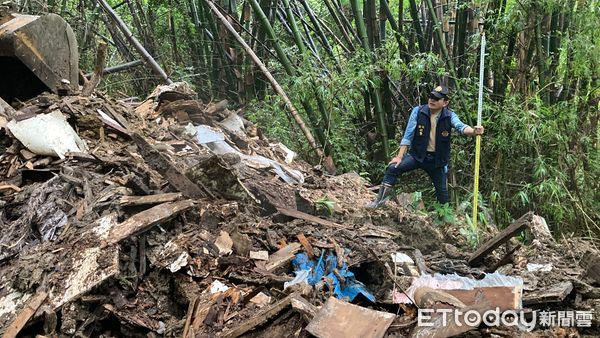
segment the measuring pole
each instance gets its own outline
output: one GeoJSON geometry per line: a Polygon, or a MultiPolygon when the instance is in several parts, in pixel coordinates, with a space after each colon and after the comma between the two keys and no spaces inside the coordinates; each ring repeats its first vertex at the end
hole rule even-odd
{"type": "MultiPolygon", "coordinates": [[[[473,228],[477,230],[478,210],[478,191],[479,173],[480,157],[481,139],[481,135],[476,135],[476,150],[474,180],[473,205],[473,228]]],[[[479,83],[478,103],[477,118],[477,126],[481,126],[482,115],[483,97],[484,71],[484,66],[485,52],[486,42],[485,35],[483,32],[481,40],[479,83]]]]}

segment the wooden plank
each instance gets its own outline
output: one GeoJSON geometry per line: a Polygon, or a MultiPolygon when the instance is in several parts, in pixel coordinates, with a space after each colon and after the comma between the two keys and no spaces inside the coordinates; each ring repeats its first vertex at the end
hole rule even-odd
{"type": "Polygon", "coordinates": [[[573,289],[573,285],[571,281],[565,281],[567,282],[562,282],[543,289],[525,293],[523,297],[523,305],[528,306],[538,304],[552,303],[561,302],[570,294],[573,289]]]}
{"type": "Polygon", "coordinates": [[[292,243],[272,254],[269,259],[266,263],[264,267],[266,271],[271,272],[276,269],[291,261],[295,256],[295,254],[299,251],[301,247],[301,243],[292,243]]]}
{"type": "Polygon", "coordinates": [[[132,134],[132,138],[140,150],[142,156],[148,165],[165,177],[174,188],[181,192],[188,198],[199,198],[206,197],[207,194],[195,183],[182,173],[163,155],[145,140],[141,135],[135,133],[132,134]]]}
{"type": "Polygon", "coordinates": [[[473,266],[480,263],[487,255],[504,243],[521,231],[528,227],[531,222],[533,218],[533,212],[528,212],[510,225],[493,238],[480,247],[476,252],[472,254],[468,262],[469,265],[473,266]]]}
{"type": "Polygon", "coordinates": [[[303,233],[299,233],[297,236],[297,238],[299,241],[301,245],[302,245],[308,256],[308,258],[312,260],[314,257],[314,250],[312,246],[308,240],[303,233]]]}
{"type": "Polygon", "coordinates": [[[238,325],[235,329],[232,329],[220,335],[220,337],[229,338],[234,338],[240,336],[262,324],[278,314],[286,308],[291,305],[291,299],[297,294],[293,293],[280,300],[272,305],[267,307],[260,311],[254,316],[238,325]]]}
{"type": "Polygon", "coordinates": [[[33,315],[45,300],[48,296],[48,294],[44,292],[40,292],[31,297],[31,298],[27,303],[24,308],[8,327],[3,336],[3,338],[15,338],[33,315]]]}
{"type": "Polygon", "coordinates": [[[120,204],[124,206],[135,206],[153,204],[158,204],[168,202],[172,202],[182,197],[182,193],[165,193],[163,194],[159,194],[143,196],[122,196],[120,200],[120,204]]]}
{"type": "Polygon", "coordinates": [[[105,241],[108,237],[112,228],[118,225],[116,213],[112,213],[97,220],[88,234],[92,234],[99,240],[86,242],[84,240],[82,246],[75,246],[70,248],[72,263],[68,263],[68,267],[64,266],[57,267],[57,271],[68,271],[69,268],[71,273],[67,276],[60,277],[62,280],[61,287],[53,291],[49,298],[48,302],[53,309],[55,309],[71,301],[76,299],[101,283],[119,273],[119,258],[120,248],[117,247],[112,250],[103,250],[97,246],[98,241],[105,241]]]}
{"type": "Polygon", "coordinates": [[[501,311],[512,310],[521,308],[521,288],[516,286],[495,286],[493,287],[479,287],[472,290],[442,290],[445,292],[455,297],[468,306],[474,305],[483,300],[488,303],[491,307],[498,307],[501,311]]]}
{"type": "Polygon", "coordinates": [[[373,310],[349,303],[330,297],[306,328],[308,332],[317,337],[322,338],[356,337],[367,338],[382,338],[396,316],[390,313],[373,310]]]}
{"type": "Polygon", "coordinates": [[[301,296],[297,295],[291,298],[291,305],[293,309],[301,313],[306,316],[311,320],[315,317],[318,311],[318,308],[313,305],[301,296]]]}
{"type": "Polygon", "coordinates": [[[346,229],[351,228],[331,221],[330,221],[299,211],[279,206],[276,206],[278,212],[284,215],[295,218],[304,220],[325,226],[329,227],[340,228],[344,228],[346,229]]]}
{"type": "Polygon", "coordinates": [[[121,322],[125,322],[130,324],[136,326],[148,329],[154,331],[160,329],[160,325],[159,321],[151,318],[142,311],[134,311],[126,309],[116,309],[113,305],[109,304],[104,304],[103,308],[110,312],[118,318],[121,322]]]}
{"type": "Polygon", "coordinates": [[[102,246],[102,248],[115,244],[131,236],[146,230],[157,224],[168,220],[180,213],[192,207],[195,203],[191,200],[178,201],[180,202],[164,203],[136,214],[125,221],[116,225],[112,228],[108,237],[102,246]]]}

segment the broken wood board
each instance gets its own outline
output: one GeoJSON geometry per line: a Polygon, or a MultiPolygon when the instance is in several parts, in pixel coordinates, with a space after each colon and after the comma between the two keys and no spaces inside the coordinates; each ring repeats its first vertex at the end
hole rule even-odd
{"type": "Polygon", "coordinates": [[[175,201],[182,197],[182,193],[165,193],[163,194],[159,194],[143,196],[122,196],[120,200],[120,204],[124,206],[135,206],[144,205],[157,204],[175,201]]]}
{"type": "Polygon", "coordinates": [[[162,328],[164,331],[164,324],[161,325],[161,322],[157,320],[151,318],[143,312],[137,311],[133,311],[126,308],[118,309],[114,306],[110,304],[104,304],[102,307],[114,315],[122,322],[128,323],[135,326],[142,327],[148,329],[152,331],[158,331],[162,328]]]}
{"type": "Polygon", "coordinates": [[[295,254],[299,251],[301,247],[301,243],[292,243],[272,254],[267,262],[256,262],[257,266],[269,272],[271,272],[280,267],[286,264],[292,260],[295,256],[295,254]]]}
{"type": "Polygon", "coordinates": [[[291,298],[291,305],[293,309],[301,313],[306,316],[309,320],[312,320],[316,315],[319,309],[315,306],[313,305],[300,295],[297,295],[291,298]]]}
{"type": "Polygon", "coordinates": [[[112,230],[117,226],[117,215],[113,213],[98,220],[96,226],[92,228],[91,232],[98,237],[98,241],[89,243],[90,246],[82,251],[73,250],[75,253],[74,260],[69,269],[71,273],[63,282],[60,290],[51,290],[49,300],[49,302],[54,310],[64,304],[73,300],[84,294],[110,277],[116,276],[119,272],[119,257],[120,247],[113,250],[103,250],[99,247],[94,245],[103,240],[106,240],[112,230]]]}
{"type": "Polygon", "coordinates": [[[308,256],[308,258],[312,260],[314,257],[314,250],[312,246],[308,240],[303,233],[299,233],[297,236],[297,238],[303,247],[305,251],[308,256]]]}
{"type": "Polygon", "coordinates": [[[211,294],[211,285],[205,291],[191,301],[189,305],[182,337],[185,338],[193,338],[201,332],[205,320],[214,304],[215,304],[221,299],[231,297],[232,299],[237,298],[241,295],[238,290],[234,288],[229,288],[223,291],[217,291],[211,294]]]}
{"type": "Polygon", "coordinates": [[[19,314],[11,324],[9,324],[2,338],[12,338],[16,337],[36,311],[47,298],[48,294],[44,292],[39,292],[30,299],[23,310],[19,314]]]}
{"type": "Polygon", "coordinates": [[[377,311],[345,302],[332,297],[330,297],[306,328],[308,332],[319,338],[341,338],[350,337],[373,338],[382,338],[392,323],[396,316],[391,313],[377,311]]]}
{"type": "Polygon", "coordinates": [[[523,297],[523,305],[528,306],[538,304],[552,303],[561,302],[570,294],[573,289],[573,283],[570,281],[566,281],[551,286],[546,288],[530,292],[525,293],[523,297]]]}
{"type": "Polygon", "coordinates": [[[249,254],[250,259],[266,261],[270,260],[269,259],[269,255],[267,251],[261,250],[259,251],[250,251],[249,254]]]}
{"type": "Polygon", "coordinates": [[[349,229],[350,227],[345,226],[337,223],[320,218],[300,211],[278,206],[276,208],[278,212],[284,215],[294,218],[301,219],[328,227],[349,229]]]}
{"type": "Polygon", "coordinates": [[[135,133],[132,134],[132,138],[140,150],[142,156],[148,165],[165,177],[170,184],[176,189],[184,194],[187,198],[199,198],[207,196],[200,187],[177,169],[169,160],[144,139],[141,135],[135,133]]]}
{"type": "Polygon", "coordinates": [[[266,307],[259,311],[256,315],[249,319],[241,323],[234,329],[225,332],[219,337],[228,338],[234,338],[240,336],[262,324],[278,314],[286,308],[291,305],[291,299],[297,294],[293,293],[289,295],[270,306],[266,307]]]}
{"type": "MultiPolygon", "coordinates": [[[[95,245],[99,242],[105,240],[113,227],[117,225],[117,216],[115,212],[97,220],[89,231],[82,235],[87,238],[69,247],[69,253],[64,261],[59,262],[53,271],[46,277],[52,287],[48,292],[47,302],[51,309],[55,310],[66,303],[75,300],[103,282],[119,273],[119,256],[120,250],[118,246],[113,250],[103,250],[95,245]],[[68,276],[61,275],[60,271],[71,271],[68,276]]],[[[34,296],[30,294],[24,294],[10,288],[10,285],[0,285],[0,317],[9,320],[16,317],[19,310],[24,308],[25,304],[34,296]]],[[[0,334],[5,326],[5,322],[0,321],[0,334]]],[[[63,250],[65,246],[57,246],[55,250],[63,250]]],[[[42,315],[39,310],[34,316],[42,315]]]]}
{"type": "Polygon", "coordinates": [[[115,244],[131,236],[146,230],[159,223],[164,222],[184,211],[192,207],[195,203],[191,200],[186,200],[178,202],[166,203],[158,205],[134,215],[125,221],[116,225],[112,228],[108,237],[102,247],[103,248],[107,246],[115,244]]]}
{"type": "Polygon", "coordinates": [[[520,286],[492,286],[488,287],[480,287],[469,290],[442,290],[445,292],[455,297],[467,306],[470,306],[476,304],[478,300],[486,300],[492,307],[497,307],[502,311],[518,309],[522,308],[522,291],[520,286]]]}
{"type": "Polygon", "coordinates": [[[473,266],[479,264],[487,255],[507,241],[518,233],[523,230],[529,226],[533,218],[533,212],[528,212],[510,225],[493,238],[480,247],[477,251],[472,254],[468,261],[469,266],[473,266]]]}

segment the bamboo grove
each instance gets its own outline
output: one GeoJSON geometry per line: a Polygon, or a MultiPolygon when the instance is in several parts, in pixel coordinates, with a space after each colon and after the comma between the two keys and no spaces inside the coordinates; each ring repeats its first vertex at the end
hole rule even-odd
{"type": "MultiPolygon", "coordinates": [[[[126,96],[148,92],[157,82],[185,80],[193,84],[202,98],[217,100],[227,98],[233,107],[243,107],[246,117],[258,123],[265,131],[297,150],[303,158],[332,172],[357,171],[377,181],[391,154],[395,152],[411,107],[423,102],[432,86],[443,82],[453,90],[451,106],[467,124],[475,124],[480,36],[486,34],[489,48],[486,56],[483,152],[481,178],[481,215],[502,225],[528,209],[545,215],[555,230],[592,234],[600,232],[598,136],[599,103],[600,17],[598,0],[164,0],[44,0],[35,2],[20,0],[20,9],[30,13],[57,12],[67,19],[78,34],[83,69],[92,69],[96,46],[102,40],[109,45],[109,71],[118,73],[105,77],[102,89],[126,96]],[[162,66],[166,74],[145,67],[149,57],[162,66]],[[140,55],[133,46],[133,36],[149,55],[140,55]]],[[[453,203],[457,210],[467,210],[472,184],[473,140],[458,137],[455,143],[449,177],[453,203]]],[[[426,180],[404,178],[401,190],[427,190],[426,180]]]]}

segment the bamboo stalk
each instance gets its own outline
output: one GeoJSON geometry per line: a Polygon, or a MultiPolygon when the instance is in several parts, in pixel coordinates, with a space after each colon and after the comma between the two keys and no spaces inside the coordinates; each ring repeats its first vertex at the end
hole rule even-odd
{"type": "MultiPolygon", "coordinates": [[[[373,100],[375,105],[375,109],[377,117],[378,128],[382,138],[383,149],[386,157],[389,156],[389,145],[386,125],[385,124],[385,114],[383,110],[380,92],[378,88],[373,89],[373,100]]],[[[358,0],[350,0],[350,2],[355,19],[358,35],[364,49],[371,58],[371,49],[370,49],[366,34],[366,30],[362,14],[358,6],[358,0]]]]}
{"type": "Polygon", "coordinates": [[[105,0],[97,0],[99,3],[109,15],[116,23],[125,36],[125,37],[134,47],[138,51],[142,57],[156,74],[164,80],[167,84],[171,84],[173,82],[164,71],[133,35],[127,26],[105,0]]]}
{"type": "Polygon", "coordinates": [[[456,79],[456,73],[454,63],[452,59],[449,55],[441,23],[437,15],[433,6],[432,0],[425,0],[427,4],[428,10],[429,8],[429,13],[435,26],[436,35],[443,55],[449,68],[451,75],[456,79]]]}
{"type": "Polygon", "coordinates": [[[331,0],[324,0],[324,2],[330,14],[333,18],[337,25],[343,37],[347,44],[347,48],[352,52],[356,49],[355,48],[346,28],[343,23],[342,23],[340,18],[329,1],[331,0]]]}
{"type": "MultiPolygon", "coordinates": [[[[398,25],[392,13],[387,0],[381,0],[380,4],[381,6],[381,10],[383,11],[387,18],[393,31],[394,31],[394,35],[396,39],[400,50],[403,56],[407,56],[407,53],[405,51],[405,47],[402,43],[401,38],[402,31],[401,29],[402,27],[398,25]]],[[[403,57],[406,62],[409,59],[403,57]]],[[[401,14],[398,15],[401,17],[401,14]]]]}
{"type": "Polygon", "coordinates": [[[328,41],[322,28],[315,16],[307,1],[308,0],[300,0],[300,2],[304,8],[311,21],[316,32],[326,50],[333,60],[337,63],[337,59],[336,59],[331,46],[328,41]]]}
{"type": "Polygon", "coordinates": [[[236,39],[269,81],[273,88],[283,99],[289,112],[298,125],[309,143],[319,158],[322,158],[324,155],[322,151],[318,146],[312,134],[300,116],[298,112],[287,95],[283,90],[279,84],[268,70],[262,61],[261,61],[250,47],[241,37],[220,11],[216,7],[213,2],[209,0],[204,0],[213,12],[221,21],[225,27],[234,37],[236,39]]]}
{"type": "Polygon", "coordinates": [[[411,14],[413,27],[415,31],[420,52],[423,53],[426,51],[426,44],[424,38],[420,21],[418,11],[415,0],[409,0],[410,16],[411,14]]]}

